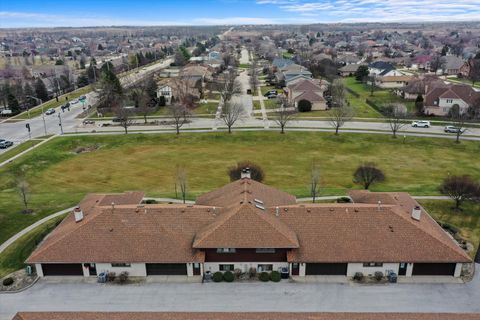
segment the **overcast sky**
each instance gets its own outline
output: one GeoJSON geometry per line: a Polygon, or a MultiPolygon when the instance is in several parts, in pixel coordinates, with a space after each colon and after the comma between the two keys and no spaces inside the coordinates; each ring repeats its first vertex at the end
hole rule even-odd
{"type": "Polygon", "coordinates": [[[115,0],[47,1],[0,0],[0,28],[15,27],[94,26],[129,25],[192,25],[241,24],[294,24],[340,22],[366,22],[453,21],[480,20],[480,0],[281,0],[167,0],[147,1],[143,0],[129,1],[115,0]]]}

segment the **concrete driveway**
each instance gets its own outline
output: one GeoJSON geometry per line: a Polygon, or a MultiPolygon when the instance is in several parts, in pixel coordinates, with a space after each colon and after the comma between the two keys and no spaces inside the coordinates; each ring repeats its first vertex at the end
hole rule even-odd
{"type": "Polygon", "coordinates": [[[202,311],[241,311],[318,312],[322,311],[335,312],[451,312],[480,312],[480,271],[474,280],[466,284],[403,284],[369,285],[336,284],[332,283],[318,284],[290,283],[286,282],[276,283],[211,283],[207,284],[191,283],[183,284],[155,283],[124,285],[106,285],[94,283],[63,283],[41,280],[31,288],[18,294],[0,294],[0,319],[10,319],[18,311],[202,311]]]}

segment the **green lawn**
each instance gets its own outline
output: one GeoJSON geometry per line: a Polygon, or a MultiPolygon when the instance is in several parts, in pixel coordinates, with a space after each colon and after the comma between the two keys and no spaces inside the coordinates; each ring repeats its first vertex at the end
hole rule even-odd
{"type": "Polygon", "coordinates": [[[213,115],[216,113],[219,103],[217,102],[210,102],[206,103],[202,103],[198,104],[198,107],[193,110],[193,113],[196,114],[209,114],[213,115]]]}
{"type": "Polygon", "coordinates": [[[480,241],[480,204],[478,203],[467,202],[462,205],[463,210],[459,212],[452,209],[454,205],[453,201],[445,200],[421,200],[420,203],[438,222],[450,224],[460,229],[460,236],[464,239],[470,242],[477,248],[480,241]]]}
{"type": "Polygon", "coordinates": [[[42,239],[58,225],[66,215],[62,215],[51,220],[39,226],[23,236],[7,248],[4,252],[0,254],[0,279],[15,271],[24,267],[24,262],[42,239]]]}
{"type": "Polygon", "coordinates": [[[192,199],[197,195],[211,190],[229,182],[225,170],[237,161],[248,159],[259,163],[267,173],[266,183],[301,197],[308,196],[309,166],[314,157],[321,163],[322,178],[321,195],[340,195],[355,187],[351,176],[356,166],[365,161],[375,161],[388,177],[385,182],[374,186],[372,190],[393,191],[406,191],[416,194],[438,194],[438,186],[446,174],[470,174],[480,180],[480,162],[474,160],[480,153],[480,143],[471,141],[463,141],[459,145],[448,139],[410,137],[405,144],[399,139],[392,139],[389,135],[343,134],[336,136],[330,133],[308,132],[290,132],[283,135],[274,132],[235,132],[230,135],[223,133],[182,133],[178,136],[172,134],[124,135],[61,137],[55,138],[6,166],[0,168],[0,244],[15,233],[44,216],[74,205],[88,192],[119,192],[127,190],[145,190],[149,196],[174,197],[174,175],[176,164],[181,163],[187,167],[189,184],[188,197],[192,199]],[[27,168],[27,176],[31,189],[30,207],[36,212],[32,215],[21,215],[22,204],[16,191],[13,172],[20,166],[27,168]],[[80,146],[89,146],[95,144],[100,146],[95,152],[77,154],[73,151],[80,146]]]}
{"type": "Polygon", "coordinates": [[[284,93],[283,89],[279,89],[274,86],[261,86],[261,94],[264,95],[266,95],[264,94],[271,90],[277,90],[278,94],[282,94],[284,93]]]}
{"type": "Polygon", "coordinates": [[[472,81],[468,80],[469,79],[459,78],[454,76],[452,77],[447,77],[447,81],[448,81],[452,82],[457,83],[467,84],[476,88],[480,88],[480,82],[476,82],[473,86],[472,84],[472,81]]]}
{"type": "Polygon", "coordinates": [[[20,153],[33,146],[41,142],[41,140],[28,140],[21,144],[16,146],[14,145],[11,149],[0,155],[0,163],[1,163],[20,153]]]}
{"type": "MultiPolygon", "coordinates": [[[[64,95],[60,96],[58,102],[54,98],[40,105],[30,109],[30,118],[32,118],[41,115],[42,111],[42,105],[44,112],[50,108],[56,108],[66,103],[65,98],[68,96],[69,101],[75,100],[82,95],[84,95],[92,90],[90,86],[86,86],[64,95]]],[[[29,117],[28,112],[24,112],[12,118],[13,119],[28,119],[29,117]]],[[[81,106],[81,103],[78,104],[81,106]]]]}

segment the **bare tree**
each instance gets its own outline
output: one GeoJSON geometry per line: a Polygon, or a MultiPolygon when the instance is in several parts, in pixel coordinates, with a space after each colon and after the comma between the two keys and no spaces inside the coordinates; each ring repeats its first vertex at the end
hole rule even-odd
{"type": "Polygon", "coordinates": [[[312,199],[312,201],[314,204],[319,193],[320,185],[320,169],[318,164],[316,160],[314,159],[313,158],[311,166],[310,179],[310,192],[312,199]]]}
{"type": "Polygon", "coordinates": [[[121,127],[125,130],[125,134],[128,134],[128,128],[134,123],[133,114],[131,110],[120,105],[120,106],[115,107],[114,112],[116,119],[121,127]]]}
{"type": "Polygon", "coordinates": [[[462,134],[466,132],[466,130],[464,126],[467,121],[468,116],[466,112],[462,112],[458,104],[454,104],[451,108],[449,112],[449,116],[453,126],[455,129],[456,139],[456,143],[460,143],[460,138],[462,134]]]}
{"type": "Polygon", "coordinates": [[[184,203],[186,202],[187,188],[187,173],[185,167],[182,165],[177,164],[176,169],[176,174],[175,178],[176,182],[175,186],[180,188],[180,190],[183,202],[184,203]]]}
{"type": "Polygon", "coordinates": [[[342,79],[335,79],[332,83],[330,87],[330,89],[332,100],[332,107],[342,107],[347,104],[346,103],[346,89],[342,79]]]}
{"type": "Polygon", "coordinates": [[[468,78],[472,83],[472,86],[474,86],[476,82],[480,81],[480,58],[476,58],[478,59],[470,59],[468,62],[469,69],[468,78]]]}
{"type": "Polygon", "coordinates": [[[231,129],[236,122],[240,120],[245,116],[244,114],[244,110],[242,105],[238,103],[230,101],[224,101],[222,108],[221,118],[225,124],[228,128],[228,132],[231,133],[231,129]]]}
{"type": "Polygon", "coordinates": [[[23,211],[24,213],[28,213],[31,211],[28,207],[30,194],[30,188],[28,183],[24,177],[23,176],[18,178],[17,183],[17,187],[19,194],[21,200],[24,206],[24,210],[23,211]]]}
{"type": "Polygon", "coordinates": [[[408,116],[408,114],[406,106],[402,104],[397,103],[395,104],[390,104],[385,106],[385,113],[388,117],[387,119],[388,123],[393,135],[393,138],[397,138],[397,132],[401,130],[406,124],[404,121],[408,116]]]}
{"type": "Polygon", "coordinates": [[[366,191],[372,183],[381,182],[385,180],[385,176],[383,172],[378,168],[377,168],[375,163],[365,163],[358,167],[355,171],[353,175],[353,183],[364,185],[363,186],[366,191]]]}
{"type": "Polygon", "coordinates": [[[185,77],[175,78],[172,82],[172,88],[174,92],[173,94],[175,98],[175,102],[180,105],[184,106],[187,110],[193,110],[197,106],[196,102],[199,97],[200,92],[197,93],[197,82],[194,78],[183,76],[185,77]]]}
{"type": "Polygon", "coordinates": [[[256,59],[254,59],[251,64],[250,69],[249,75],[250,77],[250,85],[252,92],[253,94],[259,85],[258,72],[258,63],[256,59]]]}
{"type": "Polygon", "coordinates": [[[175,129],[176,129],[176,133],[179,134],[180,132],[180,128],[185,124],[189,122],[189,118],[191,115],[191,111],[184,106],[179,104],[172,104],[167,107],[168,114],[171,116],[172,120],[172,124],[175,129]]]}
{"type": "Polygon", "coordinates": [[[284,134],[287,124],[295,118],[296,112],[296,108],[288,101],[286,97],[281,97],[278,99],[279,109],[275,112],[274,121],[280,126],[281,130],[281,134],[284,134]]]}
{"type": "Polygon", "coordinates": [[[440,187],[440,192],[452,198],[455,202],[455,209],[459,210],[461,205],[464,201],[473,199],[480,196],[480,187],[479,183],[475,182],[470,176],[450,176],[445,178],[440,187]]]}
{"type": "Polygon", "coordinates": [[[233,96],[237,94],[241,93],[241,87],[240,83],[236,80],[236,73],[234,69],[230,69],[225,71],[223,75],[218,79],[216,83],[216,87],[220,94],[221,99],[224,103],[230,101],[233,96]]]}
{"type": "Polygon", "coordinates": [[[336,107],[331,109],[330,114],[329,121],[332,127],[335,128],[335,135],[339,135],[339,129],[345,125],[345,123],[351,120],[353,116],[353,111],[351,107],[347,105],[345,105],[341,107],[336,107]]]}
{"type": "Polygon", "coordinates": [[[132,82],[130,88],[130,94],[135,103],[136,112],[144,117],[144,123],[147,124],[147,116],[150,114],[155,103],[152,103],[152,99],[150,89],[150,83],[154,79],[146,78],[148,79],[138,81],[136,82],[132,82]]]}

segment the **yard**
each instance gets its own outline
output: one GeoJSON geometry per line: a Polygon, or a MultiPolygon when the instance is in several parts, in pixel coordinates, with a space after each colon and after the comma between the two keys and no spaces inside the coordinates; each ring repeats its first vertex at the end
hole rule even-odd
{"type": "Polygon", "coordinates": [[[188,198],[193,199],[198,195],[218,187],[228,182],[226,170],[237,161],[248,159],[259,163],[266,172],[266,183],[301,197],[309,196],[309,170],[312,159],[318,159],[322,171],[321,195],[342,195],[352,188],[358,188],[352,182],[352,173],[357,165],[365,161],[375,161],[388,177],[385,182],[374,186],[372,190],[393,191],[407,191],[417,195],[438,194],[438,186],[446,174],[469,174],[480,180],[480,162],[472,160],[480,153],[480,143],[464,141],[460,144],[444,139],[412,137],[404,144],[401,139],[395,140],[386,135],[350,134],[334,135],[330,133],[306,132],[290,132],[283,135],[274,132],[235,132],[230,135],[221,132],[213,133],[149,134],[64,137],[55,138],[0,170],[0,243],[28,225],[47,215],[74,205],[88,192],[119,192],[127,190],[145,190],[148,196],[174,197],[174,175],[176,164],[183,163],[188,171],[188,198]],[[29,207],[36,212],[32,215],[21,215],[22,204],[15,188],[14,171],[20,167],[26,168],[31,191],[29,207]],[[97,145],[91,152],[76,153],[77,147],[87,147],[97,145]]]}

